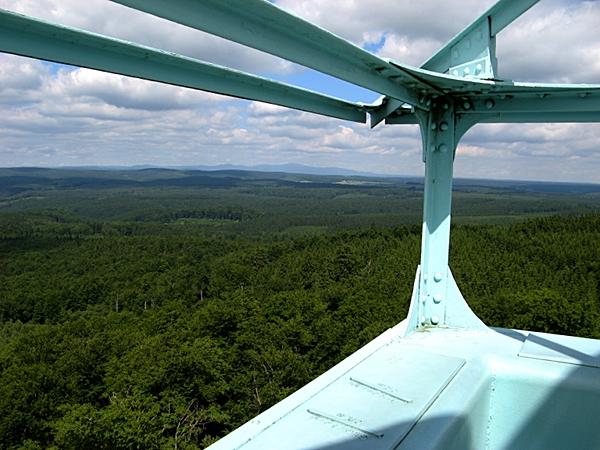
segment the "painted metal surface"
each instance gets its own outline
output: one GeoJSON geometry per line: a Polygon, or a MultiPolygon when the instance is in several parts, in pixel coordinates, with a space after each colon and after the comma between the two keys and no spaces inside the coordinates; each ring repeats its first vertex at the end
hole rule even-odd
{"type": "Polygon", "coordinates": [[[430,89],[411,74],[383,59],[317,26],[281,9],[266,0],[173,0],[167,2],[158,0],[111,0],[113,1],[200,30],[219,36],[311,68],[365,88],[418,106],[419,89],[430,89]]]}
{"type": "Polygon", "coordinates": [[[41,59],[96,69],[104,71],[242,98],[256,100],[358,122],[366,122],[366,115],[363,106],[275,81],[168,52],[35,19],[0,9],[0,51],[41,59]]]}
{"type": "Polygon", "coordinates": [[[478,78],[495,78],[497,74],[497,64],[495,56],[495,38],[498,33],[538,2],[540,0],[500,0],[453,38],[424,63],[421,68],[442,73],[457,71],[456,75],[478,78]],[[459,66],[473,62],[483,57],[490,67],[483,67],[480,71],[474,70],[467,72],[457,70],[459,66]]]}
{"type": "Polygon", "coordinates": [[[391,344],[380,349],[325,387],[315,396],[307,399],[274,424],[258,433],[251,439],[236,447],[242,450],[262,450],[268,448],[300,449],[335,448],[354,450],[368,448],[373,450],[394,448],[405,438],[415,424],[466,363],[464,359],[445,355],[432,354],[415,348],[391,344]],[[418,384],[413,383],[415,379],[421,380],[418,384]]]}
{"type": "Polygon", "coordinates": [[[567,336],[560,336],[544,333],[530,333],[519,352],[520,357],[567,363],[576,365],[580,365],[600,368],[600,341],[595,339],[580,338],[567,336]]]}
{"type": "MultiPolygon", "coordinates": [[[[600,368],[519,356],[529,332],[500,329],[465,330],[436,328],[406,336],[406,322],[402,322],[368,345],[285,400],[213,445],[209,450],[258,449],[331,450],[357,449],[364,450],[505,450],[524,449],[529,450],[600,449],[600,431],[596,423],[600,410],[600,368]]],[[[568,356],[587,344],[581,338],[541,335],[537,345],[568,356]]]]}

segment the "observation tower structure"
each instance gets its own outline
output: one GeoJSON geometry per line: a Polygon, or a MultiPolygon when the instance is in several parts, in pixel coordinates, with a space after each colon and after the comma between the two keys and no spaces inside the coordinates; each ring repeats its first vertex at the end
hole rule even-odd
{"type": "Polygon", "coordinates": [[[287,12],[265,0],[111,0],[116,3],[251,47],[381,94],[374,104],[356,103],[177,54],[0,10],[0,51],[268,103],[344,120],[379,125],[416,124],[420,127],[425,168],[423,226],[420,263],[417,267],[408,317],[304,387],[211,446],[211,450],[302,449],[309,450],[419,450],[600,449],[600,341],[516,330],[489,328],[477,318],[464,299],[448,265],[453,169],[457,146],[462,136],[477,123],[600,122],[600,85],[526,83],[500,79],[496,54],[496,36],[539,0],[501,0],[461,31],[419,68],[377,56],[321,28],[287,12]]]}

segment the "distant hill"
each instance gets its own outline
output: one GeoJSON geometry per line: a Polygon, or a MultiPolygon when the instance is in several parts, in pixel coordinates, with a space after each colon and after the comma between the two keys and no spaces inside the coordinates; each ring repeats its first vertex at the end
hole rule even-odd
{"type": "MultiPolygon", "coordinates": [[[[423,178],[412,176],[396,176],[375,174],[334,167],[314,167],[297,164],[286,164],[282,165],[259,165],[250,167],[231,165],[166,167],[144,166],[96,166],[49,168],[26,167],[0,168],[0,192],[12,194],[34,188],[46,187],[63,188],[105,188],[155,186],[191,187],[216,186],[228,187],[261,181],[283,185],[291,183],[295,185],[309,183],[313,188],[334,186],[393,187],[411,187],[418,190],[423,189],[423,178]]],[[[583,195],[600,193],[600,184],[508,180],[462,179],[457,177],[454,181],[454,190],[464,192],[503,192],[583,195]]]]}
{"type": "Polygon", "coordinates": [[[318,167],[291,163],[289,164],[265,164],[253,166],[225,164],[215,165],[168,166],[139,165],[129,166],[70,166],[58,167],[55,169],[104,170],[116,170],[120,171],[127,170],[160,169],[171,169],[189,171],[189,170],[212,171],[229,171],[233,170],[238,171],[263,172],[298,174],[321,175],[350,176],[385,177],[395,177],[401,175],[393,175],[370,172],[359,171],[337,167],[318,167]]]}

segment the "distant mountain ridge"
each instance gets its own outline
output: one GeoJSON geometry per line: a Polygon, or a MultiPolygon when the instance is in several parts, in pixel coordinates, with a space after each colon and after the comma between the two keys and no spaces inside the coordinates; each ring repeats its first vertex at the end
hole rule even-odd
{"type": "Polygon", "coordinates": [[[98,166],[94,165],[86,166],[69,166],[51,167],[57,169],[73,169],[96,170],[132,170],[155,169],[194,170],[209,171],[225,171],[229,170],[261,172],[276,172],[294,174],[320,175],[343,176],[359,176],[385,178],[390,177],[406,177],[402,175],[390,174],[384,174],[373,172],[358,171],[351,169],[336,167],[320,167],[297,164],[289,163],[291,164],[264,164],[252,166],[227,164],[211,165],[168,166],[158,165],[144,165],[122,166],[113,165],[109,166],[98,166]]]}
{"type": "MultiPolygon", "coordinates": [[[[423,176],[384,175],[333,167],[316,167],[297,164],[242,166],[226,164],[213,166],[160,166],[146,165],[124,166],[66,166],[54,168],[46,167],[22,167],[0,168],[0,187],[18,184],[39,183],[46,184],[50,182],[61,184],[56,180],[65,179],[70,184],[80,177],[80,185],[110,185],[109,179],[120,186],[149,182],[176,185],[204,185],[245,183],[251,180],[268,180],[280,183],[307,183],[327,185],[398,186],[412,186],[420,190],[423,186],[423,176]]],[[[454,191],[483,191],[491,190],[564,194],[600,194],[600,184],[568,182],[454,178],[454,191]]]]}

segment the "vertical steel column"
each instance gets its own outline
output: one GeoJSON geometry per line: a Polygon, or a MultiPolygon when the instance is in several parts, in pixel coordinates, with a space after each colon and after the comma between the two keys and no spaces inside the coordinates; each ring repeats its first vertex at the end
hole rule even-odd
{"type": "Polygon", "coordinates": [[[463,132],[462,127],[457,127],[457,118],[453,99],[439,98],[432,102],[430,111],[426,113],[418,112],[423,144],[423,159],[425,163],[423,225],[422,233],[421,260],[416,276],[408,319],[408,333],[423,327],[452,326],[475,328],[485,327],[469,308],[458,288],[448,265],[450,237],[453,167],[456,145],[463,132]]]}
{"type": "Polygon", "coordinates": [[[448,265],[450,230],[453,165],[455,144],[454,133],[454,104],[449,100],[445,99],[434,104],[422,126],[423,154],[425,164],[424,201],[421,259],[421,275],[419,285],[419,294],[421,304],[419,321],[421,325],[438,325],[444,322],[446,289],[448,278],[448,265]]]}

